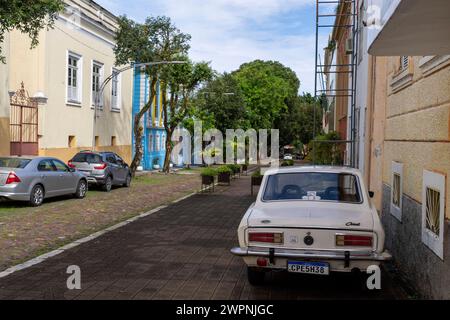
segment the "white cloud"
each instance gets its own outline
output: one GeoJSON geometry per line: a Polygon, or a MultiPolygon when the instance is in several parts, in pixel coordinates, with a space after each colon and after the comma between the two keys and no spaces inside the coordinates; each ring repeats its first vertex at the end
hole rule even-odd
{"type": "MultiPolygon", "coordinates": [[[[302,20],[306,16],[299,16],[298,21],[285,20],[284,16],[294,11],[307,10],[308,14],[314,14],[314,8],[315,0],[212,0],[205,1],[195,0],[135,0],[131,8],[128,1],[120,0],[98,0],[98,2],[117,14],[125,14],[139,21],[143,21],[147,15],[166,15],[172,18],[176,25],[183,31],[192,35],[191,48],[190,54],[194,60],[200,60],[211,61],[214,68],[219,72],[236,70],[242,63],[256,59],[269,60],[277,60],[294,70],[297,74],[302,84],[300,91],[313,92],[314,88],[315,39],[314,26],[309,25],[302,28],[302,20]]],[[[327,36],[321,36],[321,43],[325,43],[327,36]]]]}

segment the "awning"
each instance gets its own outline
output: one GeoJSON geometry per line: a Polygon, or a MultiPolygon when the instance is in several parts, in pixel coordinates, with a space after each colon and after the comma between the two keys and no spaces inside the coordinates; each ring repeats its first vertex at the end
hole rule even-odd
{"type": "Polygon", "coordinates": [[[366,21],[368,25],[368,32],[369,54],[377,56],[417,56],[446,55],[450,54],[450,0],[370,0],[366,16],[366,21]]]}

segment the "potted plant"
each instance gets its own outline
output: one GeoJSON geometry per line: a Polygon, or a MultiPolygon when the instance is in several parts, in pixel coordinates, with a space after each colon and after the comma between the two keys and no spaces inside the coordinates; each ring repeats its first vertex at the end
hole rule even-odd
{"type": "Polygon", "coordinates": [[[253,187],[256,186],[261,186],[263,178],[263,175],[262,175],[260,170],[258,170],[254,172],[251,177],[251,195],[253,195],[253,187]]]}
{"type": "Polygon", "coordinates": [[[229,167],[224,165],[225,166],[222,166],[217,169],[218,177],[218,183],[221,184],[226,184],[230,185],[231,181],[231,176],[233,172],[229,167]]]}
{"type": "Polygon", "coordinates": [[[241,165],[234,164],[230,164],[228,165],[227,165],[232,172],[232,173],[234,177],[238,174],[240,174],[241,167],[239,166],[241,165]]]}
{"type": "Polygon", "coordinates": [[[217,175],[217,171],[212,168],[208,168],[210,167],[206,168],[201,171],[202,185],[202,189],[203,191],[205,185],[207,187],[212,185],[212,190],[214,191],[215,176],[217,175]]]}
{"type": "Polygon", "coordinates": [[[159,160],[159,158],[155,158],[154,160],[153,158],[152,166],[153,164],[153,169],[158,170],[160,169],[159,160]]]}

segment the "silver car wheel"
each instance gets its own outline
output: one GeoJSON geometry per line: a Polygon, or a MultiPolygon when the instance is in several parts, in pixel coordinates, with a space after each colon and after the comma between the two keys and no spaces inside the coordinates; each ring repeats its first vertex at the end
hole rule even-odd
{"type": "Polygon", "coordinates": [[[33,195],[33,200],[35,204],[35,205],[39,205],[43,202],[43,198],[44,196],[43,191],[41,187],[36,187],[36,188],[33,195]]]}
{"type": "Polygon", "coordinates": [[[86,194],[87,190],[86,182],[82,181],[80,182],[79,191],[79,196],[80,198],[84,198],[86,194]]]}

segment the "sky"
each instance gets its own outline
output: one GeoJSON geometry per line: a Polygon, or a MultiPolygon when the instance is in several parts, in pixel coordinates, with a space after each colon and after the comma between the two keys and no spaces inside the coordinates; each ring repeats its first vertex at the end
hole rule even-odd
{"type": "MultiPolygon", "coordinates": [[[[195,61],[210,61],[213,68],[219,72],[230,72],[239,68],[241,64],[257,59],[266,60],[276,60],[295,71],[301,83],[300,93],[307,92],[314,94],[315,36],[315,0],[158,0],[95,0],[101,5],[116,15],[125,15],[139,22],[143,22],[147,16],[155,16],[164,15],[170,17],[178,28],[184,33],[188,33],[192,36],[190,54],[191,59],[195,61]]],[[[324,30],[320,36],[321,48],[325,47],[329,30],[324,30]]]]}

